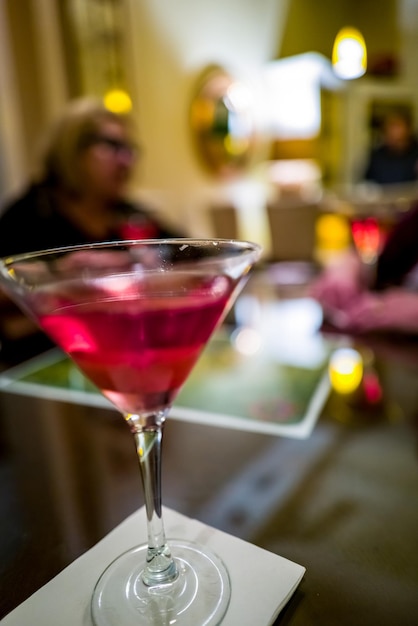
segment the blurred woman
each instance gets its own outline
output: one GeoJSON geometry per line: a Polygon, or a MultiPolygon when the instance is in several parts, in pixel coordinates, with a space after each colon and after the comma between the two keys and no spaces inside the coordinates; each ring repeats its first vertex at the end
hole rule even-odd
{"type": "Polygon", "coordinates": [[[143,208],[126,200],[127,189],[138,154],[138,148],[132,138],[132,126],[129,118],[112,113],[94,99],[81,99],[71,103],[47,137],[39,174],[24,193],[5,208],[0,217],[0,256],[45,249],[53,247],[87,243],[106,239],[113,240],[132,238],[157,238],[175,236],[173,232],[152,216],[143,208]]]}
{"type": "MultiPolygon", "coordinates": [[[[145,209],[126,200],[127,189],[139,151],[133,139],[133,131],[131,119],[111,112],[97,99],[86,98],[71,102],[46,138],[38,174],[23,193],[4,208],[0,216],[0,257],[50,248],[108,240],[159,238],[179,236],[145,209]]],[[[7,365],[19,362],[50,347],[50,342],[3,296],[0,314],[0,361],[7,365]]]]}

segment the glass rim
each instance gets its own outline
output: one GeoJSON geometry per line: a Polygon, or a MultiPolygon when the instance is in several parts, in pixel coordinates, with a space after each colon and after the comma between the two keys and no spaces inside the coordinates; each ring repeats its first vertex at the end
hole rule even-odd
{"type": "Polygon", "coordinates": [[[151,246],[166,245],[175,244],[179,245],[186,244],[197,247],[209,244],[219,244],[227,250],[227,247],[240,248],[248,253],[256,255],[256,261],[260,258],[263,248],[260,244],[247,240],[236,239],[201,237],[175,237],[177,238],[145,239],[113,240],[106,240],[88,243],[65,246],[54,247],[23,253],[19,253],[0,257],[0,264],[4,266],[9,266],[22,261],[46,257],[84,250],[88,250],[131,247],[144,245],[151,246]]]}

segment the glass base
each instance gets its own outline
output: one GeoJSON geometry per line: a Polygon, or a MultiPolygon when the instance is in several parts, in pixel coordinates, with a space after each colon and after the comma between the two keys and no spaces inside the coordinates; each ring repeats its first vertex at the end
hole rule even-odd
{"type": "Polygon", "coordinates": [[[118,557],[103,573],[94,590],[91,607],[93,623],[97,626],[164,626],[172,624],[179,626],[215,626],[221,623],[229,604],[230,596],[230,580],[225,566],[218,557],[201,549],[197,544],[182,540],[170,540],[169,544],[179,572],[177,579],[171,583],[148,587],[142,581],[141,575],[144,568],[147,551],[146,544],[136,547],[118,557]]]}

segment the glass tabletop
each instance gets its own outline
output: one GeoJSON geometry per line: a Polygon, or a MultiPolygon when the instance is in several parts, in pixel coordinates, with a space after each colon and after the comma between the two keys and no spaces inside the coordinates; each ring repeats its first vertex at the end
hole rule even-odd
{"type": "MultiPolygon", "coordinates": [[[[336,343],[321,335],[318,329],[321,322],[320,312],[315,302],[307,298],[263,302],[248,293],[240,298],[233,313],[218,330],[202,354],[194,370],[175,401],[170,417],[188,421],[298,438],[308,437],[312,431],[329,394],[328,362],[336,343]]],[[[20,393],[97,406],[111,406],[60,350],[55,349],[0,375],[0,388],[20,393]]]]}

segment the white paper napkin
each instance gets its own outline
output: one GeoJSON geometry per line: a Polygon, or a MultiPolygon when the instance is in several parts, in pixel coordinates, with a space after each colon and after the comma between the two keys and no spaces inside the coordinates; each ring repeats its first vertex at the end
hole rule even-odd
{"type": "MultiPolygon", "coordinates": [[[[296,588],[304,575],[305,568],[286,559],[168,509],[164,507],[164,520],[167,537],[183,538],[200,543],[222,558],[230,574],[232,591],[230,604],[221,626],[267,626],[273,622],[296,588]]],[[[101,573],[114,558],[134,545],[145,542],[147,536],[145,511],[144,506],[128,518],[91,549],[71,564],[58,575],[19,606],[0,622],[5,626],[24,626],[28,625],[57,626],[92,626],[90,614],[90,600],[94,586],[101,573]]]]}

